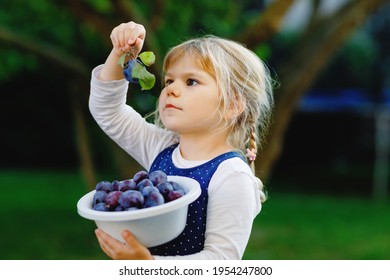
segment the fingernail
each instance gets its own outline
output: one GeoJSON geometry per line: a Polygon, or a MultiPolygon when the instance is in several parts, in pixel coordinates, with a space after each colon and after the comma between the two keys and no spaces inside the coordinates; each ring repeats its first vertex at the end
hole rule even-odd
{"type": "Polygon", "coordinates": [[[122,233],[123,238],[124,237],[128,237],[130,234],[128,230],[123,230],[122,233]]]}

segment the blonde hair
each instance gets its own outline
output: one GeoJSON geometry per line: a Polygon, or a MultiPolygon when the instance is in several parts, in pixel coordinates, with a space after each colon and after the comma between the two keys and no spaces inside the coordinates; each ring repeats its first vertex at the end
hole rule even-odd
{"type": "MultiPolygon", "coordinates": [[[[256,153],[265,137],[266,132],[268,128],[273,106],[272,81],[268,68],[256,54],[239,43],[211,35],[201,37],[189,40],[178,45],[169,50],[164,60],[163,69],[164,73],[177,59],[185,55],[190,55],[202,68],[216,79],[220,95],[220,108],[217,108],[222,117],[226,111],[233,109],[234,112],[239,112],[236,117],[227,119],[226,124],[230,131],[228,140],[230,145],[242,153],[248,148],[256,153]]],[[[265,201],[266,198],[261,181],[258,178],[258,183],[261,193],[261,200],[265,201]]],[[[155,123],[162,126],[162,124],[157,111],[155,113],[155,123]]],[[[253,172],[255,175],[254,159],[250,163],[253,172]]]]}

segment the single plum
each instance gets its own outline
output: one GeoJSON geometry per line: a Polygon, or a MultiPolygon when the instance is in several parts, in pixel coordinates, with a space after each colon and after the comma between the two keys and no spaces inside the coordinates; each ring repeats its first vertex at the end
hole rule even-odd
{"type": "Polygon", "coordinates": [[[113,191],[113,187],[111,182],[107,181],[101,181],[97,183],[96,188],[95,186],[96,191],[102,190],[108,192],[109,192],[113,191]]]}
{"type": "Polygon", "coordinates": [[[117,180],[113,180],[111,184],[112,184],[112,190],[114,191],[118,191],[119,189],[119,181],[117,180]]]}
{"type": "Polygon", "coordinates": [[[102,203],[99,203],[93,206],[93,210],[102,211],[109,211],[109,209],[104,202],[100,202],[102,203]]]}
{"type": "Polygon", "coordinates": [[[114,212],[119,212],[124,211],[127,209],[121,205],[118,205],[114,210],[114,212]]]}
{"type": "Polygon", "coordinates": [[[149,175],[149,179],[153,182],[154,186],[156,186],[160,183],[165,182],[167,182],[167,174],[160,170],[157,170],[152,172],[149,175]]]}
{"type": "Polygon", "coordinates": [[[147,186],[154,186],[151,180],[149,179],[144,179],[138,183],[137,186],[138,190],[142,192],[142,189],[147,186]]]}
{"type": "Polygon", "coordinates": [[[123,192],[121,196],[119,198],[119,202],[125,209],[133,207],[142,208],[143,206],[144,201],[144,197],[141,193],[141,192],[134,190],[130,190],[123,192]]]}
{"type": "Polygon", "coordinates": [[[160,192],[164,197],[165,198],[166,198],[168,194],[172,191],[173,191],[173,187],[170,183],[166,182],[162,182],[160,183],[156,186],[160,192]]]}
{"type": "Polygon", "coordinates": [[[124,191],[131,190],[136,190],[137,188],[137,186],[133,179],[128,179],[119,182],[119,191],[126,192],[124,191]]]}
{"type": "Polygon", "coordinates": [[[133,179],[136,184],[140,183],[143,179],[148,179],[149,177],[149,176],[148,172],[142,170],[138,172],[133,176],[133,179]]]}
{"type": "Polygon", "coordinates": [[[182,187],[179,183],[173,181],[169,181],[169,182],[172,186],[174,191],[175,190],[182,190],[184,191],[182,187]]]}
{"type": "Polygon", "coordinates": [[[107,192],[102,190],[98,190],[100,191],[96,191],[93,198],[93,206],[94,206],[99,203],[104,202],[105,197],[107,196],[107,192]]]}
{"type": "Polygon", "coordinates": [[[119,199],[122,194],[122,192],[120,191],[113,191],[109,193],[108,193],[104,200],[105,204],[109,206],[109,210],[112,211],[119,205],[119,199]]]}
{"type": "Polygon", "coordinates": [[[142,188],[141,192],[144,197],[147,197],[151,192],[156,190],[156,187],[152,186],[146,186],[142,188]]]}
{"type": "Polygon", "coordinates": [[[123,69],[123,73],[126,80],[132,83],[134,83],[138,84],[139,82],[139,80],[135,78],[133,78],[133,76],[132,72],[135,65],[136,61],[135,59],[130,59],[127,64],[123,69]]]}
{"type": "Polygon", "coordinates": [[[184,191],[182,190],[174,190],[170,192],[169,192],[167,196],[167,201],[172,201],[177,199],[183,196],[184,196],[184,191]]]}
{"type": "Polygon", "coordinates": [[[144,204],[144,206],[145,208],[157,206],[165,203],[164,198],[162,194],[161,194],[158,190],[158,189],[151,192],[150,193],[146,198],[144,204]]]}

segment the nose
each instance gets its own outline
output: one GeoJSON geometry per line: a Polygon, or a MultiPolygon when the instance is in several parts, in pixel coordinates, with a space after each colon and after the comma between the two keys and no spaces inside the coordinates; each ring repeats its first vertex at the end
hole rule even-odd
{"type": "Polygon", "coordinates": [[[166,92],[169,97],[171,95],[175,97],[179,96],[179,91],[177,85],[176,86],[175,82],[171,82],[170,84],[166,86],[166,92]]]}

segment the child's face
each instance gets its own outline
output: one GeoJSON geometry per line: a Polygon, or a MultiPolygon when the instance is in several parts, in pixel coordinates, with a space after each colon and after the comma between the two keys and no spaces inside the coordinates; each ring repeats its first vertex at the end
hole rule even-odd
{"type": "Polygon", "coordinates": [[[218,109],[219,104],[218,99],[218,90],[216,80],[209,73],[205,71],[189,56],[185,55],[172,63],[166,71],[165,80],[165,86],[162,91],[159,100],[159,112],[162,122],[167,129],[174,131],[180,134],[191,134],[199,136],[203,133],[211,133],[223,125],[218,109]]]}

